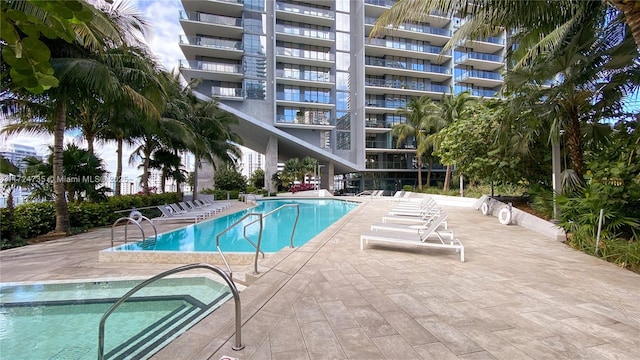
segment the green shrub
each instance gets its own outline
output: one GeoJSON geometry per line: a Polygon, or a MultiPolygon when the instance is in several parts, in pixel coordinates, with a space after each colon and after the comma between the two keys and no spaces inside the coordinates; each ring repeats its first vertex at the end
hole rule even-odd
{"type": "MultiPolygon", "coordinates": [[[[128,216],[128,212],[116,212],[116,211],[160,205],[181,201],[181,195],[177,193],[167,193],[163,194],[143,195],[127,195],[109,198],[107,202],[95,203],[89,202],[69,203],[70,233],[78,233],[92,228],[112,225],[118,218],[128,216]]],[[[23,239],[29,239],[49,233],[55,229],[55,205],[53,202],[35,203],[22,204],[15,207],[12,222],[7,209],[0,209],[0,233],[1,237],[0,244],[3,249],[23,245],[27,242],[23,239]],[[13,235],[14,240],[10,241],[10,235],[13,235]]],[[[142,214],[150,218],[160,215],[159,209],[141,209],[142,214]]]]}

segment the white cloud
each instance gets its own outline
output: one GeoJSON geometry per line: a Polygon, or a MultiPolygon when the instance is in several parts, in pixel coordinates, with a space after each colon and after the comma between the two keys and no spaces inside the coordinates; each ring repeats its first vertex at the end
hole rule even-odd
{"type": "Polygon", "coordinates": [[[184,57],[179,46],[179,36],[184,34],[179,22],[179,13],[183,8],[179,0],[164,0],[158,1],[138,0],[137,5],[139,9],[152,26],[150,33],[147,37],[147,43],[160,63],[164,66],[166,70],[171,71],[179,66],[179,61],[184,57]]]}

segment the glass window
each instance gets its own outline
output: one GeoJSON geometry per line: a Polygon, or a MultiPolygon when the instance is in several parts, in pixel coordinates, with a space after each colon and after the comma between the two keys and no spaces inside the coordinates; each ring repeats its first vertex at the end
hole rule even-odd
{"type": "Polygon", "coordinates": [[[335,106],[336,104],[336,110],[349,110],[350,108],[350,100],[349,93],[347,92],[342,92],[338,91],[337,93],[336,91],[336,101],[335,106]]]}
{"type": "Polygon", "coordinates": [[[336,35],[336,49],[339,51],[344,51],[349,52],[350,50],[350,34],[341,32],[337,32],[336,35]]]}
{"type": "Polygon", "coordinates": [[[263,18],[267,15],[251,12],[244,12],[244,20],[243,18],[244,31],[245,33],[260,34],[266,34],[266,25],[263,18]]]}
{"type": "Polygon", "coordinates": [[[244,79],[244,88],[246,95],[246,99],[254,99],[265,100],[266,96],[266,81],[262,80],[258,80],[244,79]]]}
{"type": "Polygon", "coordinates": [[[342,72],[338,71],[337,73],[336,71],[336,89],[339,90],[349,90],[349,83],[350,73],[346,72],[342,72]]]}
{"type": "Polygon", "coordinates": [[[263,12],[265,9],[265,4],[264,0],[244,0],[244,8],[245,10],[254,11],[258,11],[263,12]]]}
{"type": "Polygon", "coordinates": [[[246,56],[243,58],[244,72],[245,77],[262,78],[260,79],[266,78],[266,57],[256,57],[246,56]]]}
{"type": "Polygon", "coordinates": [[[336,54],[336,68],[337,70],[348,71],[350,70],[350,53],[338,52],[336,54]]]}
{"type": "MultiPolygon", "coordinates": [[[[347,33],[351,31],[350,24],[350,18],[349,14],[336,13],[336,30],[340,31],[347,32],[347,33]]],[[[345,1],[337,1],[337,3],[343,2],[345,1]]]]}
{"type": "Polygon", "coordinates": [[[338,150],[350,150],[351,148],[351,133],[349,132],[337,131],[337,133],[336,146],[338,150]]]}
{"type": "Polygon", "coordinates": [[[339,11],[347,13],[350,12],[350,1],[336,1],[336,10],[339,11]]]}
{"type": "Polygon", "coordinates": [[[266,55],[266,38],[267,37],[253,34],[244,34],[243,39],[243,45],[245,54],[256,55],[266,55]]]}

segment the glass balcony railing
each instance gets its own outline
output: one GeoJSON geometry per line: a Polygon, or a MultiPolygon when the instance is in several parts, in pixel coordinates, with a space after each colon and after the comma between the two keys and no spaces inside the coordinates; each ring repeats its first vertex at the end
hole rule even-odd
{"type": "Polygon", "coordinates": [[[504,45],[505,44],[505,40],[503,38],[497,37],[486,37],[488,38],[478,39],[477,40],[477,41],[486,42],[495,44],[504,45]]]}
{"type": "Polygon", "coordinates": [[[276,72],[276,77],[290,79],[310,81],[326,83],[334,83],[334,77],[331,73],[326,73],[310,71],[293,71],[289,70],[277,69],[276,72]]]}
{"type": "Polygon", "coordinates": [[[415,145],[409,143],[401,144],[398,148],[396,141],[390,140],[365,140],[365,147],[371,149],[415,149],[415,145]]]}
{"type": "Polygon", "coordinates": [[[232,64],[211,62],[194,60],[180,60],[180,67],[183,68],[198,70],[225,73],[242,74],[242,66],[238,64],[232,64]]]}
{"type": "Polygon", "coordinates": [[[295,57],[304,59],[326,61],[335,61],[335,54],[328,52],[323,52],[312,50],[299,49],[282,47],[276,47],[276,55],[295,57]]]}
{"type": "Polygon", "coordinates": [[[496,62],[498,62],[502,63],[503,61],[503,57],[498,55],[487,54],[474,52],[469,52],[471,53],[465,53],[460,56],[456,59],[456,63],[462,63],[470,59],[477,60],[496,62]]]}
{"type": "Polygon", "coordinates": [[[280,33],[296,35],[311,38],[318,39],[335,40],[335,33],[330,31],[326,31],[315,29],[306,28],[280,24],[276,24],[276,32],[280,33]]]}
{"type": "Polygon", "coordinates": [[[314,125],[331,126],[330,117],[322,117],[314,116],[312,117],[298,116],[294,118],[283,115],[276,115],[276,123],[283,124],[309,125],[314,125]]]}
{"type": "Polygon", "coordinates": [[[388,80],[382,79],[369,79],[368,77],[365,81],[365,86],[385,87],[389,88],[400,89],[404,89],[420,91],[440,92],[445,93],[449,93],[449,87],[444,85],[431,84],[415,81],[388,80]]]}
{"type": "Polygon", "coordinates": [[[243,97],[243,93],[242,88],[229,87],[225,87],[213,86],[212,89],[211,94],[212,96],[233,97],[243,97]]]}
{"type": "Polygon", "coordinates": [[[486,97],[497,97],[498,93],[498,92],[494,90],[482,89],[474,89],[461,86],[456,86],[455,89],[455,93],[458,94],[467,91],[473,96],[486,97]]]}
{"type": "Polygon", "coordinates": [[[390,7],[397,1],[395,0],[365,0],[364,2],[367,4],[368,4],[379,6],[390,7]]]}
{"type": "MultiPolygon", "coordinates": [[[[423,24],[403,23],[396,29],[429,34],[444,36],[451,36],[452,32],[449,30],[440,28],[436,28],[423,24]]],[[[369,25],[374,25],[377,19],[376,17],[365,17],[365,23],[369,25]]]]}
{"type": "Polygon", "coordinates": [[[180,44],[186,44],[207,47],[212,48],[234,50],[242,50],[243,46],[242,41],[239,41],[223,39],[205,37],[197,36],[190,36],[180,35],[180,44]]]}
{"type": "Polygon", "coordinates": [[[456,77],[456,81],[463,81],[470,78],[477,78],[495,80],[502,81],[503,79],[502,75],[498,73],[478,70],[468,70],[470,71],[465,71],[456,77]]]}
{"type": "Polygon", "coordinates": [[[238,18],[224,16],[204,13],[199,12],[185,11],[180,11],[180,19],[185,20],[197,21],[202,22],[219,25],[242,27],[242,19],[238,18]]]}
{"type": "Polygon", "coordinates": [[[301,5],[288,3],[276,2],[276,10],[307,15],[320,17],[330,19],[334,19],[335,15],[334,11],[325,9],[317,8],[301,5]]]}
{"type": "Polygon", "coordinates": [[[244,2],[244,0],[214,0],[216,1],[229,3],[238,4],[243,4],[244,2]]]}
{"type": "Polygon", "coordinates": [[[365,57],[365,65],[377,66],[382,67],[414,71],[423,72],[428,72],[444,74],[451,74],[451,68],[436,65],[412,63],[413,62],[382,59],[370,57],[365,57]]]}
{"type": "MultiPolygon", "coordinates": [[[[413,51],[426,53],[430,53],[436,55],[440,55],[444,49],[441,47],[424,44],[408,42],[388,40],[389,39],[379,39],[375,38],[373,39],[365,39],[365,43],[372,45],[380,46],[392,49],[396,49],[413,51]]],[[[451,51],[449,50],[445,52],[444,51],[444,55],[451,55],[451,51]]]]}
{"type": "Polygon", "coordinates": [[[329,96],[314,96],[310,94],[288,93],[281,92],[277,92],[276,97],[277,100],[288,101],[303,102],[307,103],[328,104],[333,104],[333,99],[329,96]]]}

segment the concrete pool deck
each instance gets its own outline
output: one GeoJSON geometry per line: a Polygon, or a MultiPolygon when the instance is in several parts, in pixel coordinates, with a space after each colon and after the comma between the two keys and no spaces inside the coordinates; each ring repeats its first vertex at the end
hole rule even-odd
{"type": "MultiPolygon", "coordinates": [[[[464,245],[466,262],[460,262],[459,255],[449,249],[427,249],[404,246],[367,245],[361,252],[359,236],[399,202],[364,197],[362,205],[302,247],[284,250],[260,262],[260,275],[241,293],[243,350],[234,352],[234,320],[233,303],[229,302],[156,354],[152,359],[221,359],[224,355],[245,360],[284,359],[636,359],[640,344],[640,275],[569,248],[562,243],[522,227],[501,225],[496,217],[485,216],[468,205],[458,206],[455,199],[438,197],[438,201],[449,215],[449,226],[464,245]]],[[[151,276],[178,265],[174,264],[127,264],[98,262],[98,251],[110,246],[110,229],[102,229],[63,239],[0,252],[0,281],[7,282],[107,278],[133,276],[151,276]]],[[[251,270],[244,267],[233,270],[250,274],[251,270]]],[[[233,207],[239,210],[244,204],[238,203],[233,207]]]]}

